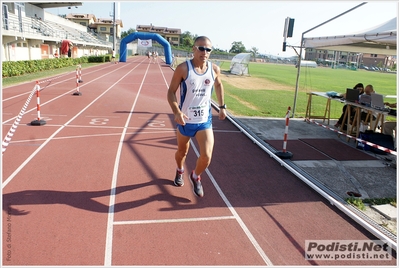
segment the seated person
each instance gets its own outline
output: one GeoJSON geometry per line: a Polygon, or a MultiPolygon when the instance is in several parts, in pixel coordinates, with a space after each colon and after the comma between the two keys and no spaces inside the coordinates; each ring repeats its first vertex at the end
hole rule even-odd
{"type": "MultiPolygon", "coordinates": [[[[396,128],[397,122],[395,121],[386,121],[385,120],[384,125],[382,132],[384,134],[392,136],[394,143],[394,147],[396,151],[396,147],[396,128]]],[[[385,102],[384,104],[391,108],[396,108],[397,104],[398,103],[392,103],[385,102]]]]}
{"type": "MultiPolygon", "coordinates": [[[[344,105],[343,107],[343,111],[341,116],[338,120],[337,122],[334,126],[338,128],[339,127],[342,125],[344,117],[345,112],[347,108],[347,105],[344,105]]],[[[358,83],[352,88],[354,89],[358,89],[359,91],[359,96],[364,93],[364,87],[362,83],[358,83]]],[[[343,130],[346,130],[347,126],[345,121],[343,128],[343,130]]],[[[354,115],[354,111],[351,111],[351,119],[354,115]]],[[[341,95],[344,97],[342,98],[346,98],[346,93],[341,95]]]]}
{"type": "MultiPolygon", "coordinates": [[[[370,84],[366,86],[364,90],[364,94],[362,95],[371,95],[371,93],[375,93],[373,86],[370,84]]],[[[366,121],[368,113],[362,111],[361,114],[361,121],[366,121]]],[[[373,113],[372,117],[374,121],[376,118],[376,117],[373,113]]]]}
{"type": "Polygon", "coordinates": [[[375,91],[372,85],[370,84],[366,86],[364,90],[364,94],[369,95],[371,95],[371,93],[375,93],[375,91]]]}

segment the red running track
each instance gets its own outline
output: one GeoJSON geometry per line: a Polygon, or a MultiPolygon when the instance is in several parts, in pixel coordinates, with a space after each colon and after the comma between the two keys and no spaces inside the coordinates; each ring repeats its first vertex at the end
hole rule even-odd
{"type": "MultiPolygon", "coordinates": [[[[163,63],[150,64],[146,57],[133,57],[125,63],[100,65],[82,70],[81,96],[72,95],[75,91],[76,76],[74,72],[41,83],[41,115],[46,124],[42,126],[31,126],[30,122],[37,119],[36,102],[32,100],[3,156],[2,184],[3,198],[3,265],[212,265],[237,265],[242,266],[267,265],[396,265],[396,258],[387,261],[375,260],[305,260],[305,240],[372,240],[376,239],[356,223],[327,202],[320,196],[270,157],[227,120],[219,121],[214,110],[215,149],[212,163],[202,177],[205,194],[203,198],[194,197],[186,172],[184,187],[173,186],[175,167],[174,155],[176,147],[174,121],[165,96],[173,70],[163,63]]],[[[7,133],[34,86],[33,82],[3,89],[3,134],[7,133]]],[[[194,139],[187,160],[185,170],[192,171],[197,157],[197,145],[194,139]]]]}

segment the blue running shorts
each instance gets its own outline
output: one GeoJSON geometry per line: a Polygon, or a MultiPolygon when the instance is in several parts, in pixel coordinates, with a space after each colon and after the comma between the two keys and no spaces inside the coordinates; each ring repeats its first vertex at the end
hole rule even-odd
{"type": "Polygon", "coordinates": [[[212,123],[210,122],[204,122],[206,123],[194,124],[185,124],[184,126],[182,125],[177,124],[178,129],[182,135],[192,137],[194,137],[198,131],[210,128],[212,128],[212,123]]]}

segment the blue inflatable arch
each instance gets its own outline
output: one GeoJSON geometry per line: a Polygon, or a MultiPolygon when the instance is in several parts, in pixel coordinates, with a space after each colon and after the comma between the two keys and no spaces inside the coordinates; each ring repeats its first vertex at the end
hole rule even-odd
{"type": "Polygon", "coordinates": [[[136,32],[127,36],[121,40],[120,47],[120,57],[119,61],[122,62],[126,62],[127,48],[127,44],[135,40],[136,39],[147,40],[151,39],[156,41],[161,44],[164,48],[165,60],[166,64],[172,64],[172,56],[171,47],[168,41],[158,34],[154,33],[142,32],[136,32]]]}

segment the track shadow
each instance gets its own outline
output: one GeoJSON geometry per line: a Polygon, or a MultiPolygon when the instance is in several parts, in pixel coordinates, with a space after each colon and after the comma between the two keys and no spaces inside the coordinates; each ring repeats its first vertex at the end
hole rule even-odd
{"type": "MultiPolygon", "coordinates": [[[[28,190],[4,194],[3,195],[3,210],[9,215],[21,216],[29,214],[29,211],[17,209],[15,206],[30,205],[57,204],[64,204],[76,208],[101,213],[109,213],[109,206],[96,201],[95,198],[103,197],[111,195],[111,189],[105,189],[107,190],[95,191],[80,191],[74,192],[50,190],[28,190]]],[[[127,202],[116,203],[114,212],[119,212],[144,205],[150,202],[163,200],[167,201],[171,201],[179,203],[187,203],[192,202],[188,199],[174,196],[169,193],[164,194],[158,194],[149,196],[144,199],[134,200],[127,202]]],[[[116,187],[116,195],[127,191],[131,191],[145,187],[156,185],[170,185],[172,181],[165,179],[157,179],[150,182],[125,186],[116,187]]]]}

